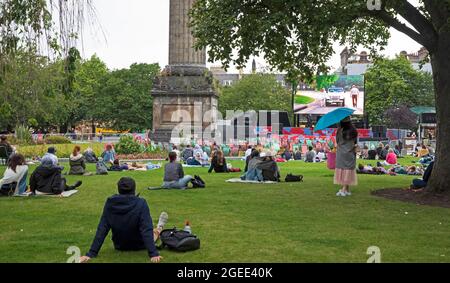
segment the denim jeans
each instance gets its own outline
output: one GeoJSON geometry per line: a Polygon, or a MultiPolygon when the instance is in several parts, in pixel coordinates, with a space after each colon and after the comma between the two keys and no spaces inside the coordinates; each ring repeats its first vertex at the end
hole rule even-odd
{"type": "Polygon", "coordinates": [[[163,188],[167,188],[168,189],[172,188],[175,189],[183,189],[187,188],[188,184],[193,178],[193,177],[188,175],[184,177],[178,180],[179,181],[165,182],[163,184],[163,188]]]}
{"type": "Polygon", "coordinates": [[[27,180],[28,170],[27,170],[20,181],[19,182],[19,186],[18,195],[21,195],[25,193],[27,188],[27,180]]]}
{"type": "Polygon", "coordinates": [[[427,182],[424,181],[420,179],[417,179],[413,180],[413,185],[415,189],[419,189],[424,188],[427,186],[427,182]]]}

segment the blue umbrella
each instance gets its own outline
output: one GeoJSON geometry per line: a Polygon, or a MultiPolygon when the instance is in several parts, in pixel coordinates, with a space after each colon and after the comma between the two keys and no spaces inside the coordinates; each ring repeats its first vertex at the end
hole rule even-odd
{"type": "Polygon", "coordinates": [[[344,119],[352,115],[355,111],[354,109],[346,108],[337,108],[324,116],[319,120],[315,128],[315,131],[317,131],[325,129],[332,125],[336,124],[340,122],[344,119]]]}

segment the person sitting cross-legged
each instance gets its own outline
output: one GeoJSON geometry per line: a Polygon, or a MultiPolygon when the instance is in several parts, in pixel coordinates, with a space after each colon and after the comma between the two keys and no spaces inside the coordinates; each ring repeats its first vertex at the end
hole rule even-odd
{"type": "Polygon", "coordinates": [[[194,178],[188,175],[185,177],[184,172],[182,165],[176,161],[177,159],[177,155],[174,151],[169,154],[169,160],[170,162],[165,165],[163,185],[162,187],[166,189],[187,189],[188,185],[194,178]]]}
{"type": "Polygon", "coordinates": [[[111,229],[112,233],[112,239],[115,249],[121,251],[132,251],[147,250],[151,262],[156,263],[160,262],[162,258],[156,248],[155,244],[168,219],[167,213],[162,212],[156,229],[154,229],[148,205],[146,200],[135,195],[136,187],[136,183],[132,178],[124,177],[119,180],[118,185],[118,190],[119,194],[108,198],[104,206],[103,213],[100,220],[94,240],[88,253],[84,256],[80,258],[80,263],[86,263],[93,258],[97,257],[106,237],[111,229]]]}

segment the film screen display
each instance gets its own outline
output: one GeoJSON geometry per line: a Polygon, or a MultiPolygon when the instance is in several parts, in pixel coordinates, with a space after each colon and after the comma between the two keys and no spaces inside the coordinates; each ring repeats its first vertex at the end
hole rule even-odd
{"type": "Polygon", "coordinates": [[[364,115],[365,88],[363,75],[353,75],[349,76],[343,75],[326,75],[316,77],[314,84],[308,85],[304,84],[299,87],[295,99],[294,110],[296,114],[311,115],[324,115],[337,108],[338,107],[346,107],[355,109],[355,115],[364,115]]]}

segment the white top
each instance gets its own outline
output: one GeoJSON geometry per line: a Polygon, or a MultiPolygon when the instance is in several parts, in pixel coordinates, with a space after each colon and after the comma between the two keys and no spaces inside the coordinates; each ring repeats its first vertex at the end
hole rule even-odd
{"type": "Polygon", "coordinates": [[[352,96],[353,95],[359,95],[359,93],[360,93],[358,88],[354,87],[356,88],[352,88],[350,92],[352,96]]]}
{"type": "Polygon", "coordinates": [[[251,155],[253,149],[251,148],[250,148],[246,150],[245,155],[245,159],[249,156],[251,155]]]}
{"type": "Polygon", "coordinates": [[[27,171],[28,170],[28,166],[26,165],[21,165],[16,167],[16,172],[15,172],[10,168],[8,167],[4,173],[4,177],[0,180],[0,186],[1,186],[13,183],[19,183],[22,178],[27,171]]]}

